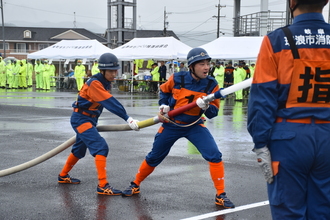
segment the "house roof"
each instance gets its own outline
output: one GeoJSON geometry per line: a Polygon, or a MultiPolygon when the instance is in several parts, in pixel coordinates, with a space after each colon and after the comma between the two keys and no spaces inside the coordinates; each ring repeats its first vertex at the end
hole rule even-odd
{"type": "MultiPolygon", "coordinates": [[[[163,30],[137,30],[137,38],[141,38],[156,37],[165,37],[163,30]]],[[[168,37],[171,36],[177,39],[178,40],[180,40],[176,34],[172,31],[170,31],[170,30],[166,32],[166,36],[168,37]]],[[[132,38],[133,40],[133,36],[132,34],[132,38]]]]}
{"type": "MultiPolygon", "coordinates": [[[[27,27],[9,26],[4,27],[5,31],[5,38],[7,42],[12,41],[17,42],[21,41],[44,42],[52,42],[56,43],[62,40],[87,40],[94,39],[98,41],[103,44],[107,44],[107,37],[102,35],[98,33],[94,33],[83,28],[60,28],[38,27],[27,27]],[[31,32],[30,38],[26,38],[24,35],[25,30],[31,32]]],[[[163,30],[137,30],[136,35],[137,38],[160,37],[165,37],[163,30]]],[[[133,32],[124,32],[124,39],[133,39],[134,37],[133,32]]],[[[166,32],[166,36],[171,36],[179,40],[181,40],[178,37],[173,31],[169,30],[166,32]]],[[[0,42],[2,39],[2,28],[0,28],[0,42]]]]}
{"type": "MultiPolygon", "coordinates": [[[[136,33],[136,37],[139,38],[159,37],[165,37],[163,30],[137,30],[136,33]]],[[[134,38],[134,33],[132,32],[124,32],[124,39],[127,40],[129,39],[130,40],[134,38]]],[[[167,37],[171,36],[177,39],[178,40],[180,40],[176,34],[172,31],[167,31],[166,34],[167,37]]],[[[105,33],[105,38],[107,38],[107,33],[105,33]]]]}
{"type": "MultiPolygon", "coordinates": [[[[52,41],[57,42],[62,40],[79,39],[84,40],[90,39],[94,39],[102,43],[106,43],[108,41],[99,35],[85,29],[81,28],[58,28],[36,27],[25,27],[9,26],[4,27],[5,31],[5,39],[9,41],[38,41],[43,42],[47,41],[50,42],[52,41]],[[24,38],[24,31],[31,31],[31,38],[24,38]]],[[[2,28],[0,28],[0,38],[2,41],[2,28]]]]}

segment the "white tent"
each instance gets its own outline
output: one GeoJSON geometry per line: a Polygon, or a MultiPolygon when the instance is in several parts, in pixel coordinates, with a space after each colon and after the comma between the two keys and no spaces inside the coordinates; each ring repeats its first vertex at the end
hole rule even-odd
{"type": "Polygon", "coordinates": [[[43,58],[55,60],[62,59],[98,59],[103,53],[110,52],[110,53],[113,51],[96,40],[63,40],[59,42],[46,48],[36,52],[27,55],[29,59],[45,59],[43,58]]]}
{"type": "Polygon", "coordinates": [[[113,50],[112,53],[116,55],[118,59],[124,61],[128,61],[136,59],[144,59],[167,60],[178,60],[186,59],[187,54],[192,48],[178,40],[173,37],[156,37],[152,38],[135,38],[123,45],[113,50]]]}
{"type": "Polygon", "coordinates": [[[239,60],[256,60],[259,52],[263,37],[220,37],[215,40],[203,45],[199,46],[207,51],[209,55],[212,59],[216,59],[239,60]]]}

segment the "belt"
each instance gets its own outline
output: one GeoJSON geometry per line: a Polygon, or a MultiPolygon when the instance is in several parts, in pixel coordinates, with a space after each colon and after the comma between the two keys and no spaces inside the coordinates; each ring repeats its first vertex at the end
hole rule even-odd
{"type": "Polygon", "coordinates": [[[93,118],[97,116],[92,114],[91,114],[82,110],[78,108],[73,108],[73,111],[76,112],[81,113],[82,114],[93,118]]]}
{"type": "Polygon", "coordinates": [[[276,123],[285,122],[283,121],[294,123],[299,123],[310,124],[314,123],[317,124],[330,123],[330,121],[317,119],[309,117],[309,118],[293,119],[287,119],[279,117],[277,118],[276,119],[276,123]]]}
{"type": "Polygon", "coordinates": [[[175,123],[180,124],[187,124],[189,123],[177,120],[173,120],[175,123]]]}

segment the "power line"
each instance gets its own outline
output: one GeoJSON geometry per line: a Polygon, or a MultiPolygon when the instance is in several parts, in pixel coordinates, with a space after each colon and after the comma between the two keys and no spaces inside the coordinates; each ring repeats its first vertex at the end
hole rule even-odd
{"type": "MultiPolygon", "coordinates": [[[[46,12],[50,13],[59,14],[71,16],[73,15],[71,13],[67,13],[55,11],[46,10],[37,8],[30,7],[22,5],[18,5],[10,3],[5,2],[5,4],[10,5],[17,7],[20,7],[26,9],[37,10],[38,12],[43,11],[41,12],[46,12]]],[[[106,19],[106,18],[86,16],[81,15],[77,15],[77,17],[89,18],[98,19],[102,19],[102,20],[106,19]]]]}
{"type": "Polygon", "coordinates": [[[208,6],[210,7],[205,8],[192,11],[180,12],[171,12],[174,14],[190,14],[195,13],[193,14],[200,13],[210,11],[211,11],[212,8],[213,10],[213,6],[208,6]]]}
{"type": "Polygon", "coordinates": [[[197,28],[211,19],[213,18],[211,16],[210,18],[200,24],[194,28],[188,31],[183,34],[184,35],[188,33],[197,28]]]}

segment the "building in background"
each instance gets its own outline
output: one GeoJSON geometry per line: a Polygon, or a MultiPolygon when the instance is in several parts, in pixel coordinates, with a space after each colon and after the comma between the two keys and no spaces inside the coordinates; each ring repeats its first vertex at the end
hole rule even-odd
{"type": "MultiPolygon", "coordinates": [[[[101,43],[106,45],[106,39],[100,35],[87,30],[82,28],[77,28],[73,29],[67,28],[28,27],[27,27],[6,26],[4,29],[5,31],[5,42],[6,57],[14,57],[18,59],[27,59],[27,54],[41,50],[61,41],[62,40],[86,40],[95,39],[101,43]]],[[[4,44],[0,43],[0,53],[4,55],[3,45],[4,44]]],[[[0,27],[0,42],[2,42],[2,30],[0,27]]]]}
{"type": "Polygon", "coordinates": [[[241,0],[234,0],[234,18],[233,22],[234,24],[234,28],[233,33],[235,37],[244,36],[263,36],[276,29],[284,26],[290,23],[289,19],[290,17],[289,10],[283,11],[271,11],[268,6],[269,0],[260,0],[260,11],[255,13],[240,16],[241,4],[241,0]]]}

